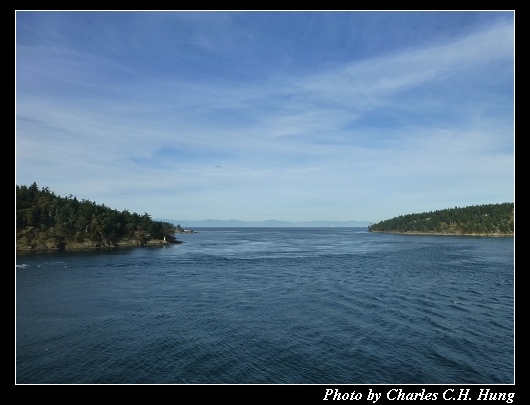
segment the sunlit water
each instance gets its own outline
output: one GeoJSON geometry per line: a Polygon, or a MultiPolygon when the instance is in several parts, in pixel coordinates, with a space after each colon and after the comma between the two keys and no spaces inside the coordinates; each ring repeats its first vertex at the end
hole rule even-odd
{"type": "Polygon", "coordinates": [[[204,228],[193,234],[176,235],[186,243],[164,247],[132,248],[103,251],[26,254],[16,257],[16,384],[440,384],[514,384],[514,239],[500,238],[394,235],[367,232],[365,228],[204,228]]]}

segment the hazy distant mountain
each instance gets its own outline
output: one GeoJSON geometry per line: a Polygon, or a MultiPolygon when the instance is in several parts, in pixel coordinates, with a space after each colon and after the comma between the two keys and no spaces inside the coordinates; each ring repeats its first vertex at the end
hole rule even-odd
{"type": "Polygon", "coordinates": [[[184,228],[209,227],[368,227],[371,223],[367,221],[310,221],[296,222],[272,220],[256,221],[226,220],[217,220],[213,219],[201,220],[187,220],[165,219],[156,219],[159,221],[169,222],[176,225],[180,225],[184,228]]]}

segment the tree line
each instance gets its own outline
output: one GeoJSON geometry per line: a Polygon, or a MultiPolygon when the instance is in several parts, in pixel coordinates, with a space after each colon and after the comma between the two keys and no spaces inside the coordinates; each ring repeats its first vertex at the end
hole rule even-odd
{"type": "Polygon", "coordinates": [[[403,215],[368,226],[369,231],[378,232],[417,233],[430,233],[464,235],[514,235],[514,202],[504,202],[506,203],[476,205],[461,208],[457,207],[434,211],[403,215]]]}
{"type": "Polygon", "coordinates": [[[132,213],[127,210],[119,211],[85,199],[80,201],[74,196],[62,197],[57,195],[47,187],[40,189],[35,182],[30,186],[16,185],[16,250],[39,249],[64,249],[70,247],[99,247],[125,245],[143,246],[154,240],[165,240],[169,242],[178,242],[175,238],[174,234],[182,230],[181,226],[162,221],[154,221],[148,213],[141,215],[137,213],[132,213]]]}

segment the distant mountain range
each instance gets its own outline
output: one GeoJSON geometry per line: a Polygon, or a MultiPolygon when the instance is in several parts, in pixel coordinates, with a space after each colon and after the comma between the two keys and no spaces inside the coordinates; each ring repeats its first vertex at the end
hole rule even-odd
{"type": "Polygon", "coordinates": [[[273,220],[256,221],[226,220],[217,220],[213,219],[199,220],[187,220],[165,219],[155,219],[158,221],[168,222],[176,225],[180,225],[184,228],[209,227],[368,227],[371,223],[367,221],[306,221],[296,222],[273,220]]]}

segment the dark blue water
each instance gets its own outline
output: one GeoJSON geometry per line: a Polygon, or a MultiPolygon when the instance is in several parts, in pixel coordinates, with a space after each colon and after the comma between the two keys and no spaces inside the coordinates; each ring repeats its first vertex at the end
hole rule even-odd
{"type": "Polygon", "coordinates": [[[186,243],[164,247],[126,248],[109,251],[72,252],[18,255],[16,259],[16,384],[514,384],[514,238],[500,238],[396,235],[367,232],[365,228],[211,228],[177,236],[186,243]]]}

